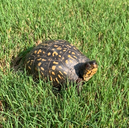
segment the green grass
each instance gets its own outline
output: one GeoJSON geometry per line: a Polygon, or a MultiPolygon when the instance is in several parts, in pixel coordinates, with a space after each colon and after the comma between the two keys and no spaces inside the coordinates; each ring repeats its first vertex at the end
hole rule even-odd
{"type": "Polygon", "coordinates": [[[80,128],[84,127],[95,128],[99,127],[110,128],[108,127],[116,128],[114,127],[124,128],[129,127],[129,2],[126,0],[70,0],[65,1],[55,0],[12,0],[14,1],[6,0],[2,0],[0,3],[0,101],[2,102],[2,106],[0,106],[3,110],[0,115],[0,123],[6,128],[17,128],[24,127],[28,128],[30,127],[34,128],[38,127],[51,128],[49,127],[57,128],[80,128]],[[37,83],[32,78],[32,76],[28,76],[26,72],[16,71],[11,67],[11,62],[15,57],[26,49],[32,47],[40,40],[48,40],[50,39],[63,39],[68,41],[73,44],[87,56],[91,59],[95,59],[98,63],[99,66],[97,74],[85,84],[81,93],[81,96],[77,96],[76,89],[75,87],[66,90],[62,90],[57,96],[53,94],[52,87],[50,86],[50,82],[45,83],[41,80],[37,83]]]}

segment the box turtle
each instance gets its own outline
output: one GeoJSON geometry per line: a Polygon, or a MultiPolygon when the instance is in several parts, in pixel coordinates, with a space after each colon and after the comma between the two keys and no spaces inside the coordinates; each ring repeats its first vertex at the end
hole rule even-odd
{"type": "Polygon", "coordinates": [[[50,41],[45,41],[32,49],[28,54],[26,57],[25,61],[25,65],[28,72],[34,76],[34,77],[39,78],[39,76],[45,80],[49,80],[52,81],[52,85],[60,90],[61,88],[61,86],[65,85],[66,87],[66,82],[69,81],[76,82],[77,84],[78,92],[79,94],[80,88],[84,81],[88,81],[97,71],[97,64],[95,60],[90,61],[90,59],[85,56],[74,46],[67,41],[63,40],[48,40],[50,41]]]}

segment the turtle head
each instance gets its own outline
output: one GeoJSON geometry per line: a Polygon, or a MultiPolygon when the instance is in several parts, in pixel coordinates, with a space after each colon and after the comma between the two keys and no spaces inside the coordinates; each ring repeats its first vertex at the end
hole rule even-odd
{"type": "Polygon", "coordinates": [[[82,76],[84,81],[87,81],[97,72],[98,66],[95,60],[87,62],[84,64],[83,72],[82,76]]]}

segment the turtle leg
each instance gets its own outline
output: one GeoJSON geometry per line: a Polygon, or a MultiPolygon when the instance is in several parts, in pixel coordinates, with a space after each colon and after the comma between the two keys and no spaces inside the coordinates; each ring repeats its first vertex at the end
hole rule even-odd
{"type": "Polygon", "coordinates": [[[78,78],[76,81],[77,85],[76,87],[77,87],[78,96],[79,96],[82,89],[83,82],[84,82],[82,78],[78,78]]]}

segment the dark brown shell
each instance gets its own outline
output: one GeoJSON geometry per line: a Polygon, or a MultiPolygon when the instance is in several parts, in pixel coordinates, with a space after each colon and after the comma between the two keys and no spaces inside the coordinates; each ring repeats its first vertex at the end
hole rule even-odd
{"type": "Polygon", "coordinates": [[[41,78],[48,79],[52,81],[53,81],[53,86],[58,87],[62,84],[66,82],[66,78],[67,79],[71,81],[75,81],[80,77],[79,74],[79,68],[85,63],[89,61],[89,59],[85,56],[78,50],[77,50],[75,46],[71,45],[69,42],[62,40],[49,40],[51,41],[46,41],[40,44],[31,51],[30,52],[27,56],[25,62],[26,68],[29,72],[30,73],[34,75],[34,77],[39,77],[39,72],[41,77],[41,78]]]}

